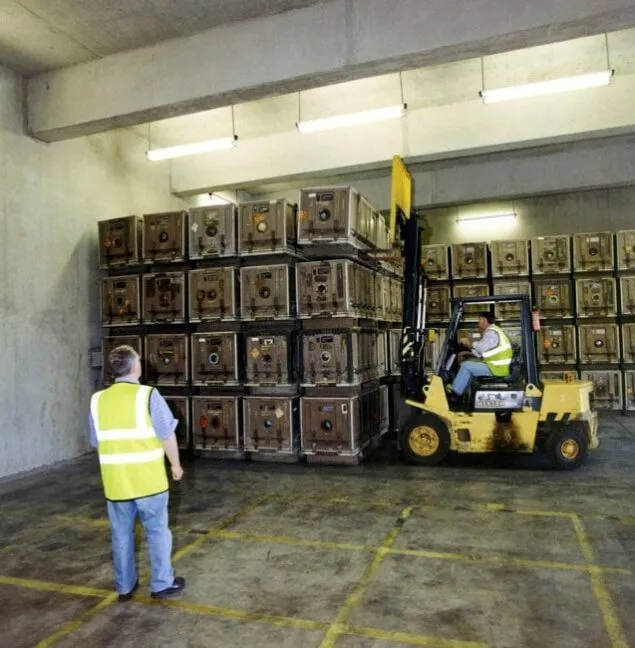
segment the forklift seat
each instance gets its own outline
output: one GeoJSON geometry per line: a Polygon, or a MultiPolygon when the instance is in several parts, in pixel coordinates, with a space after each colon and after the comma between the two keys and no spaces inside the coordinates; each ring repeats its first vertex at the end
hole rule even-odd
{"type": "Polygon", "coordinates": [[[512,343],[513,356],[510,365],[510,372],[508,376],[504,377],[478,377],[475,381],[475,387],[482,385],[492,385],[494,384],[506,386],[518,382],[521,376],[522,357],[520,344],[512,343]]]}

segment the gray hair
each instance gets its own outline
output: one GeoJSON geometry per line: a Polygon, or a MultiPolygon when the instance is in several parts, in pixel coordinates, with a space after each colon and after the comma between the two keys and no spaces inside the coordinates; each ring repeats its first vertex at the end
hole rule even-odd
{"type": "Polygon", "coordinates": [[[137,352],[131,346],[125,345],[121,345],[110,351],[108,358],[109,365],[112,375],[115,379],[127,376],[132,372],[135,363],[139,356],[137,352]]]}

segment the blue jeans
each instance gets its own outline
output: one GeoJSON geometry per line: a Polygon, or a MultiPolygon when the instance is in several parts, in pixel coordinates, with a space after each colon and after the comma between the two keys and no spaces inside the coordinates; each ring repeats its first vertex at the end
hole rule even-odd
{"type": "Polygon", "coordinates": [[[172,586],[174,579],[174,571],[171,563],[172,543],[172,535],[168,526],[168,506],[169,492],[166,492],[140,499],[118,502],[108,501],[107,506],[112,532],[112,544],[115,584],[118,594],[126,594],[132,591],[137,580],[137,573],[135,557],[135,526],[137,515],[144,526],[150,557],[152,575],[150,587],[151,592],[157,592],[172,586]]]}
{"type": "Polygon", "coordinates": [[[461,363],[458,373],[452,385],[452,390],[459,395],[463,395],[474,377],[492,377],[492,373],[488,367],[484,362],[471,360],[467,360],[461,363]]]}

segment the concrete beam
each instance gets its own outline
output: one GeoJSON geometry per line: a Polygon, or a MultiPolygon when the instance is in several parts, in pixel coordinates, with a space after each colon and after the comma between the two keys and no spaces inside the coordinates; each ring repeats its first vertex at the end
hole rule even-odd
{"type": "Polygon", "coordinates": [[[280,15],[213,29],[194,36],[104,58],[105,59],[33,77],[28,84],[28,111],[30,130],[35,137],[49,142],[180,115],[240,102],[383,73],[462,59],[635,26],[635,0],[532,0],[531,4],[523,0],[430,0],[424,4],[419,0],[334,0],[280,15]]]}

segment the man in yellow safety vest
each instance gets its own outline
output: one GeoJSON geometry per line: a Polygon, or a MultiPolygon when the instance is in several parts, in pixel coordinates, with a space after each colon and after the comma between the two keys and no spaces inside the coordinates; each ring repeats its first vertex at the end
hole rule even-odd
{"type": "Polygon", "coordinates": [[[473,343],[467,339],[459,340],[463,345],[468,347],[470,351],[459,353],[460,357],[466,355],[475,356],[476,359],[463,360],[461,364],[457,375],[452,384],[450,394],[450,401],[455,403],[460,401],[474,377],[499,377],[503,378],[509,375],[513,352],[511,343],[506,333],[499,327],[495,325],[493,315],[486,311],[479,314],[478,326],[482,333],[482,339],[473,343]]]}
{"type": "Polygon", "coordinates": [[[115,384],[92,395],[89,419],[92,445],[97,448],[111,528],[115,585],[121,602],[130,600],[138,585],[134,546],[135,523],[138,516],[144,527],[148,543],[152,574],[150,589],[152,598],[165,598],[181,591],[185,585],[184,579],[175,576],[171,561],[172,536],[168,526],[168,481],[165,464],[165,454],[169,459],[173,479],[179,481],[183,475],[175,432],[178,422],[173,416],[166,402],[155,388],[139,384],[141,369],[140,356],[130,346],[119,346],[109,353],[108,362],[115,384]]]}

